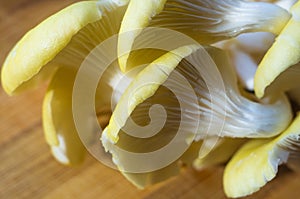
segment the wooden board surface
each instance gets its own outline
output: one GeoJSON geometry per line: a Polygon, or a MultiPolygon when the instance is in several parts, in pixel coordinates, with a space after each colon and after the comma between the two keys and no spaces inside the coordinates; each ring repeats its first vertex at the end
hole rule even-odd
{"type": "MultiPolygon", "coordinates": [[[[145,198],[149,199],[156,198],[225,198],[222,188],[222,180],[223,166],[212,168],[199,172],[189,169],[182,172],[179,176],[144,190],[139,190],[126,181],[121,174],[99,163],[93,157],[88,156],[84,164],[75,168],[63,166],[54,160],[44,139],[41,121],[41,111],[42,99],[45,92],[45,86],[41,86],[38,90],[32,91],[13,97],[9,97],[0,88],[0,198],[145,198]]],[[[53,13],[75,1],[69,0],[64,1],[54,0],[0,0],[0,63],[2,64],[8,52],[24,33],[43,19],[53,13]]],[[[299,198],[300,175],[292,172],[284,167],[279,170],[279,176],[260,191],[247,198],[299,198]]]]}

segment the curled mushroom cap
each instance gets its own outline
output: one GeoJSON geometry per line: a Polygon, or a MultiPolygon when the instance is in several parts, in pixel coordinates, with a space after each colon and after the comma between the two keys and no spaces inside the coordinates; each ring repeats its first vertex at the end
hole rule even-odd
{"type": "Polygon", "coordinates": [[[300,24],[299,20],[300,14],[300,2],[298,1],[291,9],[292,16],[291,18],[282,30],[276,39],[271,48],[267,51],[256,72],[254,79],[254,87],[256,95],[260,98],[264,96],[266,88],[272,84],[280,74],[287,70],[290,67],[300,62],[300,24]]]}
{"type": "Polygon", "coordinates": [[[129,70],[132,66],[127,64],[129,54],[135,39],[142,31],[146,26],[166,28],[179,31],[192,37],[202,44],[210,44],[222,40],[234,37],[243,32],[249,32],[266,31],[278,34],[291,16],[285,9],[273,4],[260,2],[252,2],[241,0],[236,1],[214,0],[198,0],[194,1],[178,0],[169,0],[147,1],[132,0],[130,1],[122,22],[120,32],[118,48],[119,58],[119,63],[122,71],[129,70]]]}
{"type": "Polygon", "coordinates": [[[245,144],[234,156],[226,166],[224,174],[224,185],[225,193],[230,197],[240,197],[245,196],[257,191],[269,181],[273,179],[276,175],[278,170],[278,166],[287,162],[297,160],[299,163],[300,137],[300,118],[298,113],[298,115],[289,127],[284,132],[274,139],[258,139],[252,140],[245,144]]]}
{"type": "MultiPolygon", "coordinates": [[[[75,3],[53,15],[48,18],[24,35],[22,39],[18,42],[10,52],[5,61],[2,70],[2,84],[5,91],[9,94],[13,94],[24,89],[38,84],[39,80],[49,79],[56,68],[62,65],[52,61],[68,46],[68,45],[79,32],[85,31],[93,27],[89,24],[96,24],[105,19],[108,12],[113,12],[114,9],[116,17],[109,19],[122,20],[117,17],[119,15],[123,16],[126,1],[120,2],[118,4],[110,0],[105,1],[88,1],[75,3]]],[[[99,34],[104,35],[111,31],[117,32],[116,27],[118,23],[111,22],[112,26],[107,29],[103,29],[103,27],[98,27],[99,34]]]]}

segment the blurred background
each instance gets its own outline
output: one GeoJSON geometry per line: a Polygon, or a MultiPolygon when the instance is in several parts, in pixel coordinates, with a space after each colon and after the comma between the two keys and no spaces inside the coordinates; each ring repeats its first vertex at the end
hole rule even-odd
{"type": "MultiPolygon", "coordinates": [[[[101,164],[88,154],[83,166],[71,167],[61,165],[54,160],[43,136],[41,117],[41,111],[43,96],[45,92],[46,84],[36,90],[27,92],[18,96],[8,97],[0,87],[0,198],[132,198],[226,198],[223,192],[222,181],[223,165],[196,172],[192,169],[184,169],[180,175],[165,182],[151,187],[145,190],[139,190],[129,183],[120,173],[101,164]]],[[[13,46],[25,33],[44,19],[75,1],[69,0],[0,0],[0,65],[2,65],[8,53],[13,46]]],[[[295,198],[299,192],[300,176],[281,166],[278,177],[257,193],[247,198],[295,198]]]]}

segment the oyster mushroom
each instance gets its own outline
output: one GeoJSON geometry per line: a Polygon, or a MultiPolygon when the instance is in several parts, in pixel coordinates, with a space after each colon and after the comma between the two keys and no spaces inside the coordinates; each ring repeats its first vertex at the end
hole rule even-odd
{"type": "MultiPolygon", "coordinates": [[[[83,159],[85,149],[80,140],[76,130],[72,115],[72,91],[75,78],[77,71],[87,55],[93,49],[101,42],[114,34],[118,33],[121,21],[125,11],[127,1],[88,1],[75,3],[53,15],[28,32],[16,45],[10,52],[5,61],[2,70],[2,84],[5,91],[9,94],[16,94],[30,88],[37,86],[42,81],[51,80],[50,84],[45,96],[43,106],[43,125],[46,139],[52,150],[54,157],[60,162],[64,164],[79,164],[83,159]]],[[[110,80],[121,75],[117,69],[115,73],[108,73],[105,83],[98,89],[100,93],[107,92],[107,99],[101,95],[97,95],[97,110],[108,106],[110,102],[110,95],[114,86],[110,84],[110,80]]]]}
{"type": "Polygon", "coordinates": [[[236,1],[214,0],[198,0],[194,1],[172,0],[146,1],[134,0],[130,1],[121,25],[118,46],[119,62],[122,72],[132,68],[127,63],[130,52],[135,39],[142,31],[147,26],[172,29],[183,33],[193,38],[202,44],[211,44],[218,41],[231,38],[245,32],[251,32],[264,31],[278,34],[290,18],[290,14],[285,10],[276,5],[262,2],[252,2],[241,0],[236,1]]]}
{"type": "Polygon", "coordinates": [[[255,139],[248,142],[239,150],[237,152],[227,165],[224,172],[224,178],[223,180],[225,193],[229,197],[242,197],[257,191],[269,181],[273,179],[277,174],[279,165],[295,160],[299,161],[300,139],[300,118],[298,113],[298,115],[289,127],[281,134],[275,138],[269,139],[255,139]]]}
{"type": "MultiPolygon", "coordinates": [[[[101,140],[106,150],[112,154],[113,161],[127,178],[139,187],[143,187],[148,184],[147,179],[163,170],[174,171],[174,164],[183,157],[192,145],[200,140],[206,141],[215,137],[253,138],[264,137],[271,137],[279,134],[287,127],[292,117],[289,103],[283,95],[272,103],[254,102],[240,95],[237,86],[236,78],[233,70],[228,63],[227,57],[222,50],[210,47],[204,49],[200,46],[193,45],[180,48],[165,54],[150,64],[137,75],[127,88],[121,97],[119,102],[114,110],[108,126],[104,130],[101,140]],[[149,112],[151,119],[149,125],[152,129],[159,129],[162,121],[166,121],[167,128],[159,131],[159,135],[154,134],[157,139],[143,137],[148,133],[143,126],[132,125],[132,120],[138,115],[138,120],[145,120],[148,116],[148,110],[143,108],[152,98],[157,99],[154,104],[161,103],[170,117],[164,118],[163,112],[149,112]],[[164,90],[164,87],[171,88],[172,94],[164,90]],[[220,70],[221,78],[214,72],[220,70]],[[217,83],[224,81],[224,88],[217,83]],[[177,145],[172,147],[172,140],[177,145]],[[183,76],[173,76],[178,73],[183,76]],[[168,143],[164,148],[162,143],[168,143]],[[135,128],[129,128],[130,124],[135,128]],[[209,90],[209,86],[214,89],[209,90]],[[136,133],[131,133],[135,129],[136,133]],[[168,156],[164,153],[168,151],[168,156]],[[169,82],[168,86],[164,83],[169,82]]],[[[198,157],[195,166],[202,159],[209,164],[209,154],[214,145],[201,144],[199,151],[188,154],[194,158],[196,152],[198,157]],[[206,151],[201,154],[201,150],[206,151]]],[[[231,147],[238,148],[242,141],[236,138],[231,147]]],[[[228,151],[228,157],[224,157],[223,161],[231,156],[234,150],[228,151]]],[[[165,174],[163,180],[171,176],[165,174]]]]}

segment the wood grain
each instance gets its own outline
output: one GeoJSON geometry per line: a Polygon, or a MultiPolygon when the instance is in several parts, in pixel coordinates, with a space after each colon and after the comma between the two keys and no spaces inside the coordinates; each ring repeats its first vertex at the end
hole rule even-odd
{"type": "MultiPolygon", "coordinates": [[[[165,182],[151,187],[145,190],[138,190],[127,181],[120,173],[101,164],[88,155],[83,165],[76,167],[70,167],[62,166],[54,160],[44,139],[41,121],[41,108],[43,96],[45,92],[45,86],[41,86],[38,90],[30,91],[19,96],[9,97],[0,89],[0,184],[0,198],[116,198],[143,198],[147,199],[162,198],[225,198],[222,188],[222,181],[223,165],[199,172],[189,169],[184,170],[180,175],[165,182]]],[[[22,0],[8,1],[0,0],[0,30],[1,34],[0,41],[0,63],[2,64],[8,52],[23,34],[46,17],[75,1],[69,0],[62,1],[56,0],[22,0]]],[[[270,183],[257,193],[247,198],[299,198],[300,175],[292,172],[286,168],[282,167],[277,178],[270,183]]]]}

